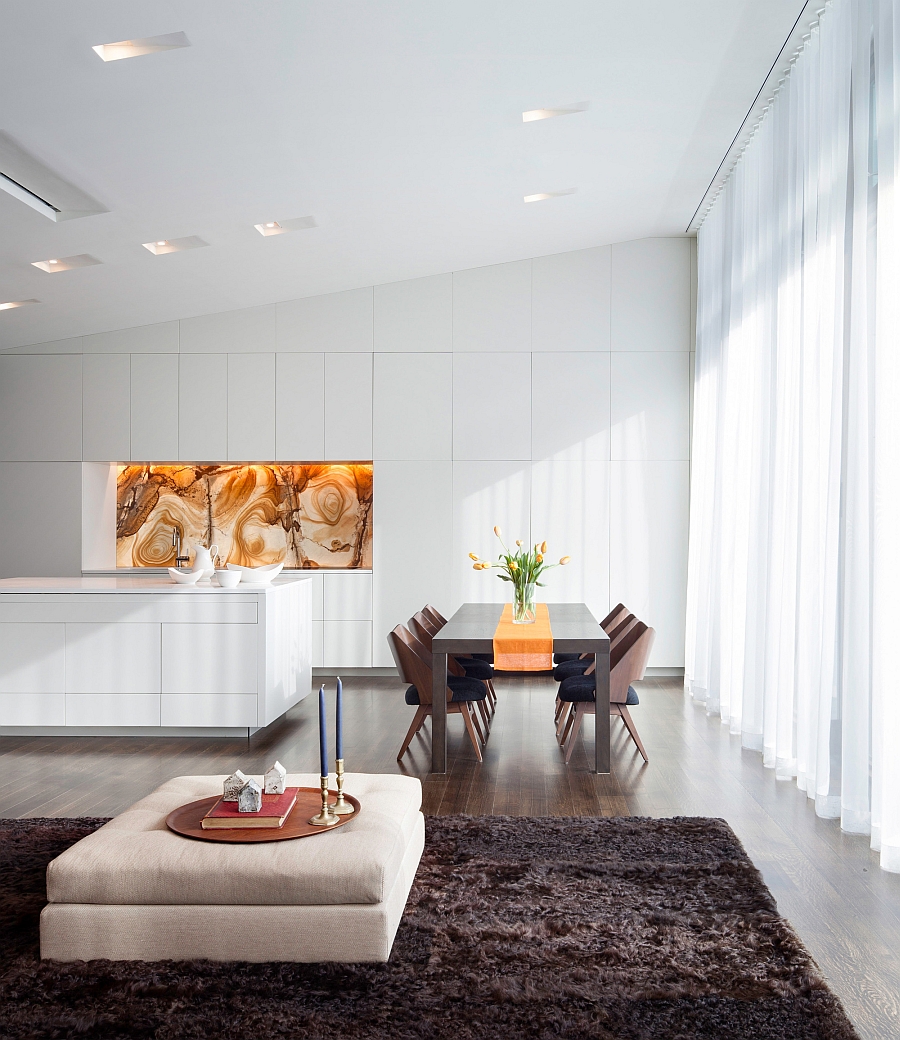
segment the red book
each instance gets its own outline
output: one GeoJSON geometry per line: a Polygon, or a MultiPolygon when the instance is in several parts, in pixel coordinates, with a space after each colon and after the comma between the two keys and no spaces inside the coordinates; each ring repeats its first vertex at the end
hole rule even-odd
{"type": "Polygon", "coordinates": [[[206,829],[271,828],[281,828],[295,804],[299,788],[285,788],[284,794],[262,794],[262,808],[256,812],[238,812],[237,802],[225,802],[220,798],[207,813],[201,822],[201,828],[206,829]]]}

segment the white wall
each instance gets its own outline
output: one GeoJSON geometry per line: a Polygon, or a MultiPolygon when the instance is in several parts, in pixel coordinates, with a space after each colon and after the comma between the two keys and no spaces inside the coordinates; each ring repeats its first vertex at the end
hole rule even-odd
{"type": "Polygon", "coordinates": [[[428,601],[447,614],[465,600],[503,601],[507,587],[493,575],[472,571],[467,552],[494,553],[493,524],[512,538],[549,539],[551,555],[571,554],[571,566],[549,572],[546,600],[584,599],[599,617],[620,599],[658,630],[651,665],[682,666],[687,530],[693,287],[692,242],[687,239],[649,239],[30,347],[0,353],[0,575],[78,573],[82,565],[82,515],[81,488],[104,488],[103,480],[82,478],[81,461],[375,460],[375,539],[373,577],[354,574],[355,593],[341,575],[324,575],[316,606],[317,661],[330,666],[391,665],[384,634],[428,601]]]}

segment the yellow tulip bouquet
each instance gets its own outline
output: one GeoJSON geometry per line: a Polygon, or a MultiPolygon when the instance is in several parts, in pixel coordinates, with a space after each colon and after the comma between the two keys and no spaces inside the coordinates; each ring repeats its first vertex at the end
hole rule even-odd
{"type": "Polygon", "coordinates": [[[535,619],[534,600],[534,587],[544,587],[544,583],[538,580],[544,571],[559,566],[564,566],[570,562],[570,556],[564,556],[555,563],[546,563],[547,542],[535,543],[533,548],[525,548],[522,540],[516,540],[516,551],[509,550],[503,541],[501,529],[496,525],[493,530],[503,548],[496,562],[481,559],[474,552],[468,555],[474,561],[473,570],[499,569],[498,577],[502,580],[512,583],[514,587],[513,608],[513,623],[533,623],[535,619]]]}

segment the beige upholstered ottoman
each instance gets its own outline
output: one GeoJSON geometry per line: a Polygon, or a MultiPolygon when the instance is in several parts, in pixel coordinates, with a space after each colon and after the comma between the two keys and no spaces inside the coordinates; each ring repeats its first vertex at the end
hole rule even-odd
{"type": "MultiPolygon", "coordinates": [[[[281,842],[233,845],[195,840],[171,833],[164,822],[168,812],[182,804],[220,792],[225,777],[179,777],[168,782],[51,862],[47,874],[48,903],[41,915],[41,956],[64,961],[99,959],[148,960],[205,958],[214,960],[332,962],[387,961],[425,843],[420,781],[399,775],[346,774],[345,789],[361,801],[361,814],[348,825],[320,835],[281,842]]],[[[316,774],[289,774],[288,785],[318,787],[316,774]]]]}

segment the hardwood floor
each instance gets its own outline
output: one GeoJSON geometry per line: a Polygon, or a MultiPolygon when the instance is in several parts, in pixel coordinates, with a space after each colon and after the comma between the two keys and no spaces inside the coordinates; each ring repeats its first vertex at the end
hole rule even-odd
{"type": "MultiPolygon", "coordinates": [[[[698,815],[723,817],[733,827],[764,876],[783,913],[795,927],[835,989],[864,1040],[887,1040],[900,1034],[900,876],[883,873],[866,839],[842,834],[836,821],[821,821],[793,783],[777,783],[756,753],[741,751],[738,740],[684,695],[680,680],[649,680],[639,685],[641,705],[632,711],[651,760],[645,765],[618,720],[613,720],[613,773],[606,778],[588,772],[593,755],[592,726],[567,769],[554,739],[553,704],[555,685],[546,677],[497,679],[499,705],[482,765],[478,765],[458,717],[449,717],[449,773],[431,776],[429,736],[417,737],[401,765],[395,757],[414,710],[404,704],[399,681],[379,678],[345,680],[345,758],[350,771],[410,773],[423,779],[426,813],[541,815],[698,815]]],[[[252,740],[196,738],[138,738],[0,737],[0,815],[8,817],[114,815],[165,780],[186,773],[262,772],[277,756],[289,770],[315,771],[317,758],[316,706],[312,697],[252,740]]]]}

